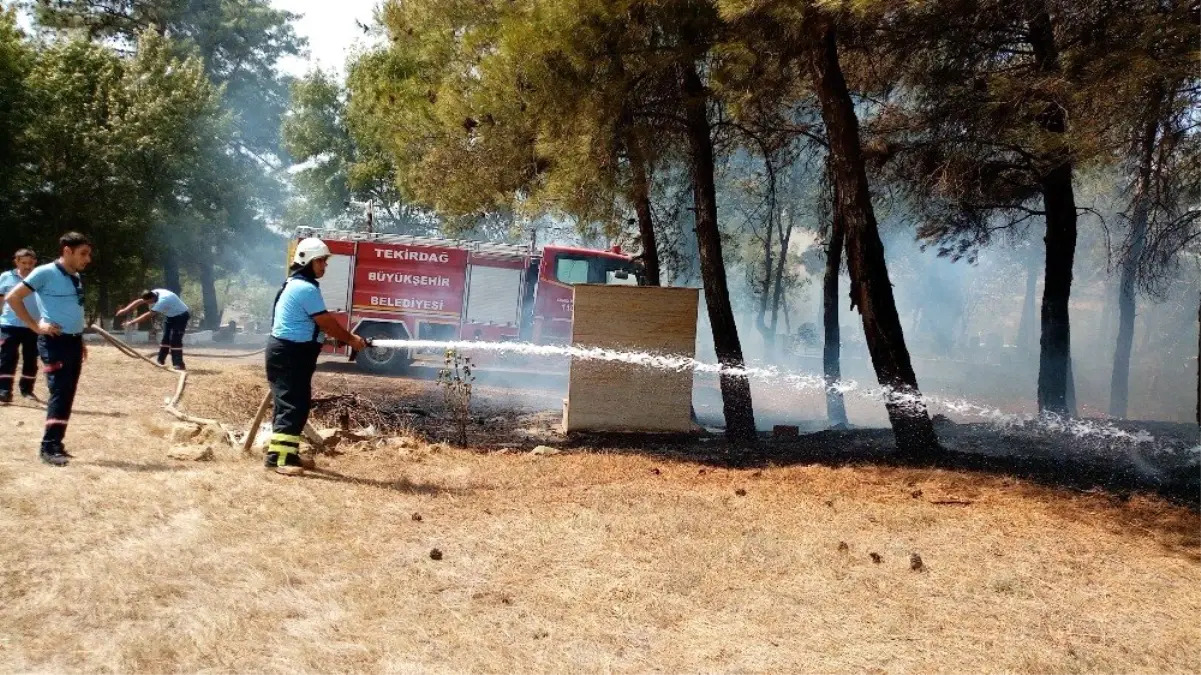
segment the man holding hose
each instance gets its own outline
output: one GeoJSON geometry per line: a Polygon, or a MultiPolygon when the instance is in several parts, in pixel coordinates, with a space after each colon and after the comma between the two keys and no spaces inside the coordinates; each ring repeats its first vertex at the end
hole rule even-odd
{"type": "Polygon", "coordinates": [[[276,297],[273,311],[272,328],[266,351],[266,372],[274,401],[273,430],[266,458],[266,466],[281,474],[292,476],[303,475],[307,462],[302,462],[299,451],[303,431],[311,409],[312,378],[326,334],[349,345],[356,351],[362,351],[367,345],[364,339],[349,332],[338,323],[335,317],[327,312],[318,281],[325,273],[331,252],[324,242],[316,238],[308,238],[299,242],[294,254],[289,277],[276,297]]]}
{"type": "Polygon", "coordinates": [[[154,314],[162,314],[165,319],[163,332],[157,362],[163,366],[170,354],[173,368],[179,371],[186,370],[183,358],[183,337],[191,317],[189,307],[173,292],[167,289],[144,290],[139,297],[117,312],[115,316],[120,317],[133,311],[140,305],[144,304],[148,305],[148,311],[127,321],[127,324],[136,325],[154,314]]]}

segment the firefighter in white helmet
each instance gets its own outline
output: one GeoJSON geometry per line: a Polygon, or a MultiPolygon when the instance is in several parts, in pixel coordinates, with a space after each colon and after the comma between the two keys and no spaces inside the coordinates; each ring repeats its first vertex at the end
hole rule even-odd
{"type": "Polygon", "coordinates": [[[309,416],[311,403],[311,382],[321,348],[327,335],[360,351],[367,347],[364,339],[349,332],[327,311],[317,281],[324,275],[331,252],[324,242],[316,238],[307,238],[298,243],[293,258],[289,277],[275,299],[271,333],[266,352],[266,372],[274,398],[273,430],[266,458],[266,466],[284,475],[302,475],[306,466],[312,468],[310,459],[302,461],[299,452],[302,432],[309,416]]]}

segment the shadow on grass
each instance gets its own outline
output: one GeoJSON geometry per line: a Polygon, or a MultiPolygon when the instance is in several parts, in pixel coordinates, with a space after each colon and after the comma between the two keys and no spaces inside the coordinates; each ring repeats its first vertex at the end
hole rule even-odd
{"type": "Polygon", "coordinates": [[[73,410],[72,415],[95,417],[120,418],[124,418],[128,417],[128,413],[109,411],[73,410]]]}
{"type": "Polygon", "coordinates": [[[188,464],[141,463],[116,460],[102,460],[88,461],[74,460],[74,464],[96,466],[101,468],[112,469],[136,473],[160,473],[179,472],[195,470],[197,468],[188,464]]]}
{"type": "MultiPolygon", "coordinates": [[[[408,494],[422,495],[454,494],[459,495],[466,494],[465,490],[441,487],[436,485],[424,483],[416,483],[405,478],[390,480],[373,479],[350,476],[324,469],[313,469],[305,472],[301,480],[306,478],[353,485],[372,487],[408,494]]],[[[98,460],[94,461],[74,460],[77,465],[86,465],[135,473],[162,473],[194,471],[197,467],[192,463],[169,464],[161,463],[142,463],[114,460],[98,460]]]]}
{"type": "MultiPolygon", "coordinates": [[[[0,409],[4,408],[25,409],[45,412],[47,404],[43,399],[38,398],[33,400],[23,399],[18,399],[8,404],[0,405],[0,409]]],[[[129,417],[127,413],[112,411],[99,411],[72,409],[72,415],[98,417],[121,418],[129,417]]]]}
{"type": "MultiPolygon", "coordinates": [[[[897,453],[890,429],[826,430],[787,440],[764,439],[755,447],[736,447],[720,437],[572,434],[562,447],[655,457],[667,461],[736,469],[752,469],[813,464],[833,468],[876,468],[904,470],[938,469],[979,477],[979,487],[1004,490],[1039,503],[1065,520],[1099,524],[1137,539],[1150,537],[1168,553],[1201,563],[1201,469],[1188,458],[1188,452],[1144,454],[1116,444],[1087,444],[1072,448],[1072,440],[1059,437],[1007,437],[995,430],[965,426],[955,430],[940,430],[944,451],[932,457],[908,457],[897,453]],[[1131,500],[1134,495],[1159,496],[1165,501],[1131,500]],[[1058,498],[1048,494],[1047,489],[1070,492],[1058,498]],[[1019,479],[1026,484],[1013,484],[1009,479],[1019,479]]],[[[930,503],[972,509],[974,499],[930,503]]],[[[898,489],[908,491],[907,484],[898,483],[898,489]]]]}
{"type": "Polygon", "coordinates": [[[573,434],[566,440],[565,447],[633,453],[732,468],[753,468],[813,464],[831,467],[870,466],[921,469],[938,469],[1018,478],[1045,486],[1085,492],[1102,491],[1123,502],[1136,493],[1153,494],[1196,512],[1201,512],[1201,470],[1181,446],[1173,452],[1142,450],[1140,446],[1119,442],[1086,442],[1062,435],[1006,434],[983,426],[965,425],[939,431],[945,449],[929,458],[897,454],[891,429],[825,430],[786,440],[762,438],[756,446],[733,446],[718,436],[703,437],[676,435],[621,434],[573,434]]]}
{"type": "Polygon", "coordinates": [[[437,485],[425,483],[417,483],[403,477],[393,480],[382,480],[350,476],[325,469],[319,468],[306,471],[303,478],[315,479],[347,484],[373,487],[406,494],[425,495],[454,494],[465,494],[464,490],[442,487],[437,485]]]}

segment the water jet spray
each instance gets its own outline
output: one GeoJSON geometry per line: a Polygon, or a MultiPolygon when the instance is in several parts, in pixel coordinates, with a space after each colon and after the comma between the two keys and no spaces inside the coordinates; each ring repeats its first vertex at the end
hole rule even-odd
{"type": "Polygon", "coordinates": [[[488,352],[542,357],[565,356],[580,360],[622,363],[662,370],[738,376],[769,383],[780,383],[797,390],[818,392],[833,391],[871,401],[914,407],[923,404],[962,416],[975,418],[1002,430],[1018,428],[1070,435],[1078,439],[1089,438],[1124,442],[1137,445],[1154,442],[1154,437],[1146,431],[1129,432],[1112,424],[1100,421],[1075,419],[1047,413],[1036,415],[1010,413],[968,400],[929,394],[920,394],[881,385],[866,387],[853,380],[839,380],[828,383],[821,374],[790,371],[773,366],[729,366],[678,355],[629,351],[583,346],[532,344],[524,342],[503,342],[383,339],[372,342],[374,347],[384,349],[425,349],[488,352]]]}

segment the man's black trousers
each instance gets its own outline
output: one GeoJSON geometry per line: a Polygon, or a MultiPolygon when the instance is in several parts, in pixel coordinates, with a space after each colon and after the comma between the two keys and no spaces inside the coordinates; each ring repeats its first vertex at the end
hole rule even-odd
{"type": "Polygon", "coordinates": [[[185,368],[183,358],[183,337],[190,319],[190,313],[186,312],[177,316],[166,318],[157,361],[161,365],[165,363],[169,352],[174,367],[181,369],[185,368]]]}
{"type": "Polygon", "coordinates": [[[42,444],[43,451],[61,450],[71,412],[82,367],[83,349],[82,337],[78,335],[68,335],[50,336],[43,335],[38,337],[38,350],[43,363],[50,395],[47,404],[47,418],[42,444]]]}
{"type": "Polygon", "coordinates": [[[22,366],[19,382],[19,391],[23,394],[32,394],[38,370],[38,362],[37,334],[30,328],[2,326],[0,330],[0,398],[8,398],[12,394],[18,359],[20,359],[22,366]]]}

